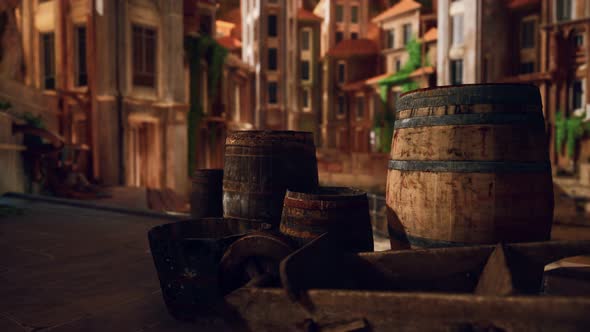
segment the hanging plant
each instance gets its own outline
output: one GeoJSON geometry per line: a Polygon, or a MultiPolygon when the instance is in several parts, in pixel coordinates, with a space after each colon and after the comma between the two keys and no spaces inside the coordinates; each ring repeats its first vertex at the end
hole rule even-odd
{"type": "Polygon", "coordinates": [[[386,102],[388,92],[393,85],[400,85],[402,94],[419,88],[419,86],[416,82],[409,80],[409,75],[421,66],[422,60],[422,50],[420,42],[416,38],[412,38],[406,45],[406,49],[409,55],[407,62],[402,66],[398,72],[378,82],[380,95],[384,108],[383,117],[376,118],[374,122],[374,128],[381,127],[380,134],[380,145],[376,149],[381,152],[389,153],[391,148],[390,144],[393,137],[394,130],[395,116],[393,112],[389,110],[386,102]]]}
{"type": "Polygon", "coordinates": [[[557,112],[556,114],[555,127],[555,133],[556,131],[555,137],[556,141],[555,142],[558,154],[561,154],[563,149],[562,148],[565,141],[566,135],[566,120],[562,112],[557,112]]]}
{"type": "MultiPolygon", "coordinates": [[[[210,36],[206,35],[198,37],[187,37],[185,40],[185,48],[188,57],[190,77],[190,89],[189,93],[190,105],[188,117],[187,133],[188,139],[188,166],[189,176],[193,174],[196,167],[197,160],[196,149],[198,136],[197,134],[204,114],[202,102],[203,96],[200,96],[200,78],[201,68],[200,63],[202,58],[208,63],[207,72],[208,95],[214,100],[219,90],[219,83],[223,69],[223,65],[228,52],[225,48],[218,44],[216,40],[210,36]]],[[[214,133],[209,138],[211,146],[215,145],[214,133]]]]}

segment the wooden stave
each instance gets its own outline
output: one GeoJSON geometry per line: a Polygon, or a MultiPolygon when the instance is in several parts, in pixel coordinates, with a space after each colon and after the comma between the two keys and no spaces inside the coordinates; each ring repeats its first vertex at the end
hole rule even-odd
{"type": "Polygon", "coordinates": [[[230,134],[226,139],[225,170],[223,181],[223,196],[224,216],[232,218],[254,220],[278,225],[281,217],[283,199],[287,188],[302,190],[315,190],[318,185],[317,163],[312,134],[307,132],[281,131],[242,131],[230,134]]]}
{"type": "Polygon", "coordinates": [[[358,190],[347,188],[330,187],[330,189],[340,189],[347,192],[346,196],[334,194],[324,195],[316,193],[304,193],[288,191],[286,195],[280,226],[280,232],[290,238],[301,247],[328,231],[337,234],[343,248],[352,251],[373,251],[373,242],[368,201],[366,193],[358,190]],[[334,228],[335,223],[338,227],[334,228]]]}
{"type": "MultiPolygon", "coordinates": [[[[419,125],[415,127],[398,125],[392,141],[391,166],[388,172],[387,190],[388,222],[392,248],[456,246],[480,243],[496,243],[494,236],[474,242],[453,241],[451,237],[439,238],[407,228],[400,232],[399,225],[395,225],[392,215],[394,210],[403,209],[410,203],[417,209],[425,207],[415,207],[416,201],[395,202],[392,198],[394,189],[389,183],[401,183],[411,177],[411,173],[433,173],[434,181],[443,186],[448,182],[448,174],[454,174],[454,177],[464,177],[470,181],[474,178],[483,177],[493,179],[511,174],[521,180],[527,170],[537,174],[530,175],[538,182],[544,183],[547,190],[538,194],[538,202],[531,204],[533,207],[549,202],[545,208],[537,231],[521,237],[508,237],[509,241],[531,241],[548,240],[552,216],[553,200],[551,178],[551,170],[547,150],[540,142],[546,142],[540,103],[510,104],[499,104],[501,107],[476,107],[479,105],[468,105],[466,113],[487,113],[499,108],[502,112],[493,116],[473,114],[469,114],[475,121],[463,126],[457,125],[454,129],[459,131],[472,130],[477,127],[488,129],[500,126],[517,126],[508,121],[495,121],[501,125],[478,123],[477,119],[516,119],[515,123],[522,122],[523,118],[535,119],[534,125],[526,127],[523,136],[530,135],[539,147],[533,154],[521,154],[508,158],[501,153],[485,156],[471,154],[467,161],[460,158],[444,160],[445,154],[430,156],[426,153],[419,154],[417,157],[407,153],[401,153],[395,142],[407,132],[428,126],[428,130],[444,127],[440,120],[441,115],[454,107],[461,109],[463,105],[442,106],[422,103],[418,112],[402,103],[400,112],[405,112],[404,117],[406,123],[412,122],[419,125]],[[532,112],[524,117],[516,116],[512,109],[519,111],[532,112]],[[474,172],[470,172],[469,166],[474,166],[474,172]],[[460,172],[449,173],[452,170],[460,172]]],[[[442,115],[448,118],[455,116],[466,118],[463,112],[456,112],[457,115],[442,115]]],[[[419,93],[411,97],[418,100],[419,93]]],[[[448,121],[453,125],[458,121],[448,121]]],[[[527,226],[535,224],[531,222],[527,226]]]]}
{"type": "Polygon", "coordinates": [[[192,189],[190,198],[191,208],[191,218],[218,218],[223,216],[222,197],[222,187],[223,169],[201,169],[196,171],[193,173],[192,184],[192,189]]]}

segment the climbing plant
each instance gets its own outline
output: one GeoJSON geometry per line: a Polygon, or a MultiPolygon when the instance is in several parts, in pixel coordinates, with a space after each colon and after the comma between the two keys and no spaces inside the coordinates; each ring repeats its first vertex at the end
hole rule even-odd
{"type": "Polygon", "coordinates": [[[200,63],[202,58],[208,63],[207,76],[207,82],[209,88],[207,92],[211,99],[214,99],[218,92],[219,82],[223,68],[224,61],[227,54],[227,50],[216,42],[211,36],[206,35],[198,37],[187,37],[185,40],[185,50],[188,58],[190,78],[189,89],[189,101],[190,105],[187,122],[188,154],[188,166],[189,176],[193,174],[196,166],[196,159],[197,133],[204,115],[202,102],[203,96],[200,96],[200,79],[199,75],[201,71],[200,63]]]}
{"type": "Polygon", "coordinates": [[[378,82],[380,96],[384,110],[383,114],[376,115],[373,123],[375,135],[378,135],[380,143],[378,147],[378,151],[387,153],[390,152],[390,144],[393,136],[395,117],[392,111],[388,110],[387,99],[388,92],[393,85],[400,85],[402,94],[419,88],[419,86],[415,81],[409,80],[409,75],[417,69],[421,67],[422,61],[422,50],[420,42],[416,38],[412,38],[406,45],[406,49],[409,55],[408,61],[394,74],[378,82]]]}
{"type": "Polygon", "coordinates": [[[562,112],[556,112],[555,129],[555,143],[559,154],[562,154],[564,142],[565,143],[567,156],[573,158],[578,140],[586,134],[590,132],[590,122],[583,122],[583,117],[575,116],[566,117],[562,112]]]}

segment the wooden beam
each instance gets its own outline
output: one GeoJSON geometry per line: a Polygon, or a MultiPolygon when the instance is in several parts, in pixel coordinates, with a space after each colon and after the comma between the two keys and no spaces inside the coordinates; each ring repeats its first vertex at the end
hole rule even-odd
{"type": "Polygon", "coordinates": [[[373,331],[434,331],[467,329],[475,327],[495,328],[509,330],[553,330],[586,331],[590,330],[590,297],[556,297],[522,296],[516,297],[480,296],[463,294],[373,292],[340,290],[310,290],[308,296],[315,310],[311,313],[292,303],[281,289],[248,289],[242,288],[225,297],[227,303],[234,313],[234,320],[246,325],[249,331],[301,331],[305,324],[310,320],[319,325],[336,324],[364,319],[373,331]]]}

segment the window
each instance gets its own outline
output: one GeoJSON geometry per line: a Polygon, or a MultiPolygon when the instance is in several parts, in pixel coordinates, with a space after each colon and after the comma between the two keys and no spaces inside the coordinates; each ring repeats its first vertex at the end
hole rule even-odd
{"type": "Polygon", "coordinates": [[[398,58],[396,58],[395,61],[395,70],[396,72],[400,71],[401,67],[401,60],[398,58]]]}
{"type": "Polygon", "coordinates": [[[359,7],[357,6],[352,6],[351,9],[351,22],[354,23],[358,23],[358,11],[359,7]]]}
{"type": "Polygon", "coordinates": [[[76,38],[76,86],[87,86],[87,70],[86,47],[86,26],[81,26],[76,28],[75,32],[76,38]]]}
{"type": "Polygon", "coordinates": [[[54,32],[40,34],[41,38],[43,57],[43,85],[44,89],[51,90],[56,89],[55,70],[55,41],[54,32]]]}
{"type": "Polygon", "coordinates": [[[340,117],[344,116],[346,112],[345,107],[346,107],[345,102],[345,96],[343,95],[339,95],[337,98],[337,116],[341,116],[340,117]]]}
{"type": "Polygon", "coordinates": [[[308,60],[303,60],[301,63],[301,79],[305,81],[309,80],[310,78],[310,64],[308,60]]]}
{"type": "Polygon", "coordinates": [[[555,2],[556,18],[557,21],[562,21],[571,20],[572,18],[572,0],[556,0],[555,2]]]}
{"type": "Polygon", "coordinates": [[[343,40],[343,32],[341,31],[337,31],[335,37],[336,41],[336,45],[337,44],[343,40]]]}
{"type": "Polygon", "coordinates": [[[461,60],[453,60],[451,61],[450,62],[450,83],[453,85],[458,85],[462,84],[463,80],[463,61],[461,60]]]}
{"type": "Polygon", "coordinates": [[[524,49],[535,48],[536,20],[526,20],[521,23],[521,48],[524,49]]]}
{"type": "Polygon", "coordinates": [[[581,49],[584,44],[584,35],[581,33],[576,33],[573,38],[574,45],[575,49],[581,49]]]}
{"type": "Polygon", "coordinates": [[[358,39],[358,33],[354,32],[352,32],[351,35],[351,39],[355,40],[358,39]]]}
{"type": "Polygon", "coordinates": [[[304,111],[308,110],[309,112],[310,108],[310,93],[309,89],[303,89],[302,98],[302,104],[304,111]]]}
{"type": "Polygon", "coordinates": [[[344,13],[343,12],[343,5],[338,4],[335,9],[336,13],[335,14],[336,18],[336,22],[343,22],[344,13]]]}
{"type": "Polygon", "coordinates": [[[212,33],[212,27],[213,23],[212,21],[212,17],[208,15],[201,15],[199,19],[199,32],[200,34],[209,35],[212,33]]]}
{"type": "Polygon", "coordinates": [[[136,25],[133,25],[132,32],[133,72],[133,84],[140,86],[155,86],[156,51],[156,31],[150,28],[136,25]]]}
{"type": "Polygon", "coordinates": [[[310,50],[310,37],[311,31],[307,29],[303,29],[301,33],[301,40],[302,42],[301,49],[305,51],[310,50]]]}
{"type": "Polygon", "coordinates": [[[410,24],[404,24],[403,27],[403,42],[405,46],[411,39],[412,37],[412,29],[410,24]]]}
{"type": "Polygon", "coordinates": [[[520,64],[520,74],[526,74],[533,73],[535,70],[535,66],[534,62],[524,62],[520,64]]]}
{"type": "Polygon", "coordinates": [[[451,25],[452,29],[451,36],[451,45],[462,45],[464,40],[463,29],[463,15],[461,14],[459,15],[455,15],[451,17],[451,21],[452,21],[451,25]]]}
{"type": "Polygon", "coordinates": [[[276,37],[278,35],[277,26],[277,16],[275,15],[269,15],[268,18],[268,36],[272,37],[276,37]]]}
{"type": "Polygon", "coordinates": [[[583,108],[583,84],[581,80],[575,80],[572,86],[572,106],[574,110],[581,109],[583,108]]]}
{"type": "Polygon", "coordinates": [[[395,46],[395,31],[396,30],[392,29],[388,31],[387,36],[387,44],[388,48],[393,49],[395,46]]]}
{"type": "Polygon", "coordinates": [[[337,67],[338,71],[337,70],[338,76],[338,83],[344,83],[345,81],[345,63],[338,63],[337,67]]]}
{"type": "Polygon", "coordinates": [[[365,108],[364,98],[362,97],[356,97],[356,115],[357,119],[360,119],[364,118],[364,106],[365,108]]]}
{"type": "Polygon", "coordinates": [[[268,51],[268,69],[271,70],[277,70],[277,49],[275,48],[269,48],[268,51]]]}
{"type": "Polygon", "coordinates": [[[277,97],[278,93],[278,86],[277,82],[269,82],[268,85],[268,103],[271,104],[276,104],[278,99],[277,97]]]}

